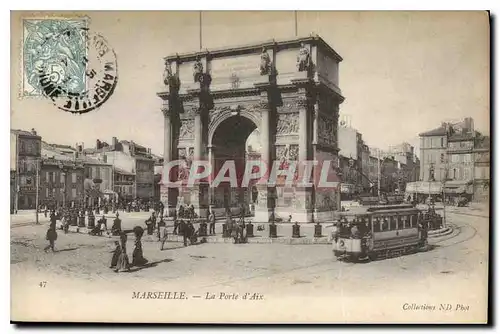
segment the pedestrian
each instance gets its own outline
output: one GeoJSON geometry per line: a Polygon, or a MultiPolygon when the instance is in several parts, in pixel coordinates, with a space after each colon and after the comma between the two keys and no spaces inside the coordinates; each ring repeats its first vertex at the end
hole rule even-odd
{"type": "Polygon", "coordinates": [[[186,227],[187,237],[188,241],[189,240],[191,246],[197,242],[197,238],[198,236],[193,224],[192,221],[189,221],[186,227]]]}
{"type": "Polygon", "coordinates": [[[45,252],[50,249],[51,249],[53,253],[55,251],[54,246],[55,248],[55,241],[57,240],[57,236],[56,227],[55,223],[51,223],[49,226],[49,227],[46,234],[46,241],[47,239],[49,241],[49,245],[44,248],[44,250],[45,252]]]}
{"type": "Polygon", "coordinates": [[[246,237],[245,233],[246,231],[245,227],[246,227],[244,219],[243,219],[239,226],[239,233],[240,243],[245,243],[246,241],[246,237]]]}
{"type": "Polygon", "coordinates": [[[179,231],[178,232],[183,238],[183,243],[186,248],[187,244],[188,231],[186,223],[181,219],[179,224],[178,227],[179,231]]]}
{"type": "Polygon", "coordinates": [[[119,257],[121,252],[121,248],[119,240],[114,242],[115,246],[115,250],[111,252],[114,254],[112,256],[110,268],[114,268],[117,266],[119,257]]]}
{"type": "Polygon", "coordinates": [[[189,208],[189,216],[190,214],[189,218],[196,218],[195,209],[193,204],[191,204],[191,206],[189,208]]]}
{"type": "Polygon", "coordinates": [[[213,209],[210,213],[209,218],[209,234],[211,235],[215,235],[215,226],[216,220],[215,215],[213,209]]]}
{"type": "Polygon", "coordinates": [[[133,251],[132,260],[132,266],[142,266],[144,265],[149,261],[143,257],[143,254],[141,238],[142,238],[144,231],[142,227],[138,226],[137,225],[134,229],[134,233],[136,238],[135,243],[135,247],[133,251]]]}
{"type": "Polygon", "coordinates": [[[168,238],[168,231],[166,225],[161,225],[158,230],[159,230],[158,234],[159,236],[159,240],[161,243],[161,250],[164,250],[164,245],[166,242],[168,238]]]}
{"type": "Polygon", "coordinates": [[[111,230],[112,235],[116,236],[120,235],[121,231],[121,219],[119,219],[119,215],[117,211],[116,215],[116,219],[115,217],[111,230]]]}
{"type": "Polygon", "coordinates": [[[156,216],[155,212],[152,212],[151,216],[152,226],[153,232],[156,227],[157,216],[156,216]]]}
{"type": "Polygon", "coordinates": [[[158,217],[160,218],[159,223],[158,221],[158,226],[157,233],[158,241],[162,240],[161,239],[161,231],[162,227],[165,227],[166,225],[165,221],[163,220],[163,216],[158,217]]]}
{"type": "Polygon", "coordinates": [[[177,216],[174,216],[174,227],[173,234],[176,235],[178,234],[179,225],[179,221],[177,220],[177,216]]]}
{"type": "Polygon", "coordinates": [[[130,265],[128,256],[126,250],[127,236],[123,231],[120,235],[120,252],[118,258],[117,264],[115,268],[115,272],[124,271],[130,271],[130,265]]]}
{"type": "Polygon", "coordinates": [[[105,216],[103,215],[99,222],[100,222],[100,234],[101,236],[104,231],[107,231],[107,220],[105,216]]]}
{"type": "Polygon", "coordinates": [[[146,226],[148,235],[152,235],[153,233],[153,225],[151,217],[146,220],[145,221],[146,226]]]}

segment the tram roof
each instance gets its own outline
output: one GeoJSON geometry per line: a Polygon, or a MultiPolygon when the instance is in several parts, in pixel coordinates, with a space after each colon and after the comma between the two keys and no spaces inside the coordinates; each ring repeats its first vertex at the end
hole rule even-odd
{"type": "Polygon", "coordinates": [[[366,216],[370,216],[376,214],[389,214],[417,212],[421,211],[415,207],[411,205],[406,205],[388,205],[378,206],[362,207],[358,207],[352,211],[345,211],[337,213],[338,217],[366,216]]]}

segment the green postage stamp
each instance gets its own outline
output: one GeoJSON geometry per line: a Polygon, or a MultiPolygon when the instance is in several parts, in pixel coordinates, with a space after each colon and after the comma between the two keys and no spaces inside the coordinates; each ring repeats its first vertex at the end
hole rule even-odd
{"type": "Polygon", "coordinates": [[[23,19],[23,96],[39,96],[44,95],[40,77],[43,72],[50,80],[67,91],[79,94],[86,90],[86,60],[87,52],[85,31],[87,24],[86,19],[23,19]]]}
{"type": "Polygon", "coordinates": [[[87,26],[87,20],[83,18],[57,18],[37,19],[23,19],[22,96],[26,97],[35,96],[42,96],[51,100],[57,108],[71,113],[82,114],[98,108],[110,98],[117,84],[117,68],[116,55],[113,49],[102,35],[90,32],[87,26]]]}

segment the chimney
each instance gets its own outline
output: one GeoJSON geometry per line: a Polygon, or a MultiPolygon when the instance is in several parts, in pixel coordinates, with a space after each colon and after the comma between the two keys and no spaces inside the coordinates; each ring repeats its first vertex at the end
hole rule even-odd
{"type": "Polygon", "coordinates": [[[35,129],[33,127],[31,130],[31,134],[35,136],[37,136],[37,133],[35,129]]]}
{"type": "Polygon", "coordinates": [[[149,147],[147,150],[148,155],[149,154],[151,154],[151,150],[149,147]]]}
{"type": "Polygon", "coordinates": [[[474,123],[472,118],[468,117],[464,119],[464,126],[465,132],[474,132],[474,123]]]}
{"type": "Polygon", "coordinates": [[[101,147],[101,142],[98,138],[96,141],[96,149],[100,149],[101,147]]]}
{"type": "Polygon", "coordinates": [[[78,157],[78,151],[74,151],[73,154],[73,160],[76,161],[78,157]]]}
{"type": "Polygon", "coordinates": [[[115,149],[118,145],[118,141],[117,137],[112,137],[112,148],[115,149]]]}

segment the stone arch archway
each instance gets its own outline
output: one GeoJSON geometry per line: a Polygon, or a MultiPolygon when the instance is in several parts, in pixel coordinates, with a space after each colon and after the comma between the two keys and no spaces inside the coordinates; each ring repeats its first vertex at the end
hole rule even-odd
{"type": "MultiPolygon", "coordinates": [[[[218,174],[222,166],[229,160],[234,162],[236,169],[236,174],[239,186],[242,179],[246,164],[247,156],[247,142],[249,137],[258,127],[259,120],[249,112],[225,112],[211,122],[209,129],[210,157],[214,176],[218,174]]],[[[223,182],[217,187],[213,189],[210,206],[217,211],[224,211],[228,209],[234,213],[238,212],[243,205],[249,211],[252,199],[252,187],[240,187],[234,188],[227,182],[223,182]]]]}
{"type": "Polygon", "coordinates": [[[209,145],[213,145],[213,139],[215,132],[220,125],[227,120],[233,117],[241,117],[247,119],[252,122],[255,126],[255,128],[260,129],[261,118],[259,113],[249,110],[244,109],[244,110],[239,109],[233,110],[226,108],[225,110],[219,111],[214,112],[215,115],[211,117],[209,126],[208,135],[208,141],[209,145]]]}

